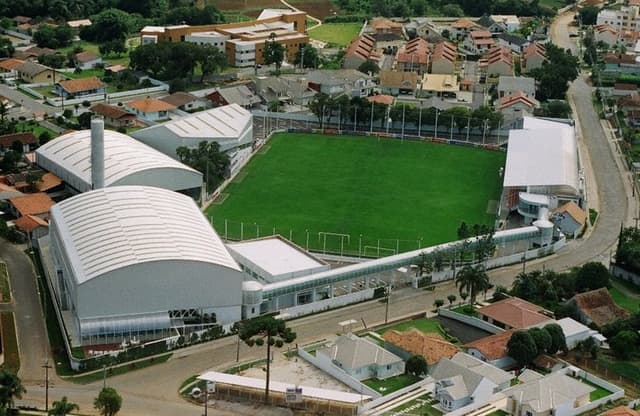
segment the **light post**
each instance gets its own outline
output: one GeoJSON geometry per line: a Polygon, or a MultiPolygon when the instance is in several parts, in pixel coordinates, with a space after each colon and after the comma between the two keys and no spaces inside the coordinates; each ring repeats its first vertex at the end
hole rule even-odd
{"type": "Polygon", "coordinates": [[[373,126],[374,108],[374,103],[375,102],[371,101],[371,105],[370,122],[370,133],[374,132],[373,131],[373,126]]]}
{"type": "Polygon", "coordinates": [[[434,138],[437,138],[438,132],[438,120],[439,112],[438,108],[436,108],[435,125],[434,134],[434,138]]]}
{"type": "Polygon", "coordinates": [[[354,107],[354,122],[353,131],[356,132],[357,128],[357,118],[358,106],[354,107]]]}
{"type": "Polygon", "coordinates": [[[418,136],[421,137],[421,129],[422,119],[423,101],[421,100],[419,101],[420,105],[419,115],[418,128],[418,136]]]}
{"type": "Polygon", "coordinates": [[[49,384],[49,371],[52,367],[49,363],[48,358],[43,366],[45,370],[45,412],[48,413],[49,407],[49,400],[48,396],[49,384]]]}
{"type": "Polygon", "coordinates": [[[404,102],[403,103],[402,123],[402,130],[401,135],[402,141],[403,143],[405,132],[405,113],[406,107],[404,102]]]}
{"type": "Polygon", "coordinates": [[[451,118],[450,133],[450,140],[453,140],[453,133],[454,121],[454,117],[452,114],[451,118]]]}

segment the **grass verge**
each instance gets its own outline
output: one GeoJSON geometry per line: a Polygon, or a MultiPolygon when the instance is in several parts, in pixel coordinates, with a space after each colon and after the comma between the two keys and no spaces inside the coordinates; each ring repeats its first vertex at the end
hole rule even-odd
{"type": "Polygon", "coordinates": [[[589,221],[592,226],[594,225],[597,219],[598,215],[598,211],[592,208],[589,208],[589,221]]]}
{"type": "Polygon", "coordinates": [[[382,335],[386,332],[390,330],[404,331],[411,328],[415,328],[425,333],[438,333],[444,336],[442,328],[439,322],[433,319],[427,318],[421,318],[419,319],[403,322],[375,330],[378,334],[382,335]]]}
{"type": "Polygon", "coordinates": [[[16,373],[20,370],[20,361],[17,337],[13,313],[11,312],[2,312],[0,315],[0,322],[2,329],[2,339],[4,358],[4,362],[3,367],[16,373]]]}
{"type": "Polygon", "coordinates": [[[379,392],[383,395],[386,395],[403,388],[413,384],[420,380],[420,378],[407,374],[403,374],[383,380],[371,379],[362,382],[369,387],[379,392]]]}
{"type": "MultiPolygon", "coordinates": [[[[159,356],[125,364],[115,367],[107,368],[106,373],[106,377],[108,378],[119,375],[149,367],[153,365],[164,363],[172,356],[172,353],[168,353],[159,356]]],[[[89,374],[66,378],[66,380],[79,384],[89,384],[103,379],[104,375],[102,371],[100,371],[89,374]]]]}
{"type": "Polygon", "coordinates": [[[328,23],[308,30],[308,33],[311,38],[334,45],[346,47],[355,37],[357,37],[362,26],[362,22],[351,22],[349,23],[328,23]]]}
{"type": "Polygon", "coordinates": [[[225,371],[225,373],[230,374],[237,374],[247,369],[265,364],[266,364],[266,359],[259,359],[257,360],[256,360],[245,363],[235,366],[232,367],[225,371]]]}
{"type": "Polygon", "coordinates": [[[11,291],[9,282],[9,278],[8,271],[6,263],[0,263],[0,293],[2,302],[11,302],[11,291]]]}
{"type": "Polygon", "coordinates": [[[614,286],[609,288],[609,292],[617,305],[633,313],[640,311],[640,300],[632,298],[628,296],[619,289],[614,286]]]}

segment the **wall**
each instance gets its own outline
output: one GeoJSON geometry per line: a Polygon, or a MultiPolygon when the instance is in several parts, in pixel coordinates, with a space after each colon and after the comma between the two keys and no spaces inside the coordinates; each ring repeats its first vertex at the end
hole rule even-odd
{"type": "Polygon", "coordinates": [[[483,330],[491,333],[496,334],[504,332],[504,329],[498,327],[480,319],[466,315],[457,313],[443,307],[438,310],[438,314],[444,317],[450,318],[466,324],[483,330]]]}
{"type": "Polygon", "coordinates": [[[333,364],[322,359],[323,358],[316,357],[307,352],[302,348],[298,348],[298,355],[321,370],[345,384],[361,394],[368,395],[374,398],[378,398],[382,396],[381,394],[367,386],[348,374],[343,370],[333,364]]]}
{"type": "Polygon", "coordinates": [[[303,305],[300,305],[280,310],[280,314],[286,316],[286,319],[292,319],[304,315],[328,310],[346,305],[371,299],[373,299],[374,287],[356,292],[311,303],[303,305]]]}
{"type": "Polygon", "coordinates": [[[639,286],[640,286],[640,276],[636,274],[627,271],[613,264],[610,268],[611,273],[615,276],[620,278],[631,282],[639,286]]]}

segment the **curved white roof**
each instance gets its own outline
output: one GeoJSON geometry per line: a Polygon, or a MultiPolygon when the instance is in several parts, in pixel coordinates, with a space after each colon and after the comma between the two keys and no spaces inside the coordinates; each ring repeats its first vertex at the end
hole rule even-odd
{"type": "Polygon", "coordinates": [[[138,186],[117,186],[80,194],[57,204],[51,210],[52,222],[66,253],[78,284],[82,283],[114,270],[146,262],[180,260],[203,262],[240,271],[239,267],[230,255],[224,245],[191,198],[178,193],[159,188],[138,186]]]}
{"type": "Polygon", "coordinates": [[[541,119],[524,117],[524,129],[517,129],[509,131],[509,137],[504,180],[504,187],[551,186],[563,186],[572,190],[576,195],[580,192],[579,167],[577,144],[574,127],[564,123],[541,119]]]}
{"type": "MultiPolygon", "coordinates": [[[[120,184],[152,185],[174,190],[181,190],[201,186],[202,180],[201,173],[142,143],[129,136],[110,130],[104,130],[105,186],[112,186],[120,184]],[[132,183],[131,176],[136,174],[141,175],[145,173],[155,175],[161,183],[151,183],[148,177],[138,183],[132,183]],[[169,173],[161,176],[156,175],[159,169],[169,173]]],[[[81,192],[91,190],[91,130],[83,130],[62,135],[40,147],[36,151],[36,163],[45,169],[55,174],[81,192]]]]}

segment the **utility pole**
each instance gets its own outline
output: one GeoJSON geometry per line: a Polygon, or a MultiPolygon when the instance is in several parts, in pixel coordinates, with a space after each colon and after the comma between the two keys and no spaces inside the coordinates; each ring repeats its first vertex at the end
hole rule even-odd
{"type": "Polygon", "coordinates": [[[48,412],[49,408],[49,400],[48,396],[49,384],[49,369],[53,367],[49,364],[48,358],[42,367],[45,369],[45,412],[49,413],[48,412]]]}
{"type": "Polygon", "coordinates": [[[391,285],[389,281],[387,284],[387,288],[385,308],[385,325],[388,321],[388,316],[390,297],[391,285]]]}
{"type": "Polygon", "coordinates": [[[103,390],[106,389],[106,364],[103,364],[103,390]]]}

